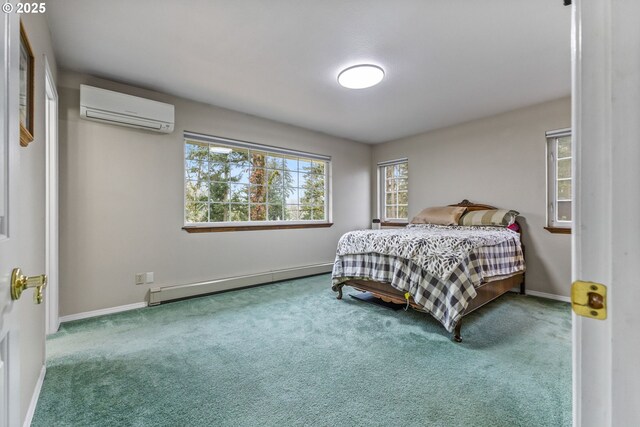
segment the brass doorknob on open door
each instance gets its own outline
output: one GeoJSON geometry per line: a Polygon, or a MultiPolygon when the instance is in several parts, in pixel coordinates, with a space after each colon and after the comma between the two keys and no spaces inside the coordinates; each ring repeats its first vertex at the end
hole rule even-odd
{"type": "Polygon", "coordinates": [[[23,291],[29,288],[34,288],[34,302],[39,305],[43,300],[43,290],[47,283],[47,275],[27,276],[23,275],[20,268],[14,268],[12,272],[11,283],[11,295],[13,300],[18,300],[21,296],[23,291]]]}

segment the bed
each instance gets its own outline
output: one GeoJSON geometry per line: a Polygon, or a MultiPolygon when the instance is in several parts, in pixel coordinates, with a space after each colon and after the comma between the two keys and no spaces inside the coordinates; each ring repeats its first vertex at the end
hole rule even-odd
{"type": "MultiPolygon", "coordinates": [[[[414,224],[401,228],[377,230],[360,230],[347,233],[340,238],[332,276],[332,288],[337,294],[338,300],[343,298],[342,288],[346,285],[362,292],[367,292],[386,302],[401,304],[432,315],[452,334],[455,342],[462,342],[461,319],[516,287],[521,295],[525,293],[525,275],[524,248],[521,243],[522,229],[515,220],[509,227],[414,224]]],[[[497,210],[495,206],[464,201],[450,206],[466,212],[497,210]]]]}

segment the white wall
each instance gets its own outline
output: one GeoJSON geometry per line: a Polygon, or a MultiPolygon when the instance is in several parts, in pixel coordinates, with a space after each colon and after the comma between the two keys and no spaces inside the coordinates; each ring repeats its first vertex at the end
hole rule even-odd
{"type": "MultiPolygon", "coordinates": [[[[45,76],[43,54],[46,54],[54,79],[56,75],[56,63],[53,52],[48,26],[43,15],[25,14],[21,18],[31,45],[34,57],[34,139],[26,148],[20,148],[20,181],[19,210],[21,214],[19,219],[21,266],[4,266],[8,268],[19,267],[28,275],[44,274],[45,270],[45,116],[45,76]]],[[[37,305],[33,303],[32,291],[28,291],[17,304],[19,308],[21,326],[20,333],[21,403],[21,420],[26,415],[41,368],[45,360],[45,304],[37,305]]]]}
{"type": "Polygon", "coordinates": [[[333,261],[337,240],[346,231],[367,226],[370,222],[370,182],[371,146],[224,109],[135,88],[77,73],[61,72],[59,77],[60,113],[60,261],[60,315],[66,315],[144,301],[150,286],[167,286],[235,276],[333,261]],[[333,224],[332,228],[190,234],[183,230],[183,129],[191,131],[323,154],[332,155],[333,189],[333,224]],[[97,123],[79,119],[79,86],[81,82],[174,104],[176,108],[176,124],[174,133],[166,135],[97,123]],[[134,273],[147,271],[155,272],[155,284],[138,286],[134,285],[134,273]]]}
{"type": "MultiPolygon", "coordinates": [[[[380,161],[407,157],[409,161],[409,215],[414,215],[426,207],[457,203],[466,198],[472,201],[517,210],[521,213],[527,266],[526,282],[529,289],[568,297],[570,286],[571,256],[570,235],[552,234],[542,228],[546,225],[546,131],[571,127],[571,112],[570,97],[549,102],[375,146],[373,151],[372,168],[380,161]]],[[[375,178],[372,178],[372,214],[376,216],[375,210],[377,194],[375,178]]]]}

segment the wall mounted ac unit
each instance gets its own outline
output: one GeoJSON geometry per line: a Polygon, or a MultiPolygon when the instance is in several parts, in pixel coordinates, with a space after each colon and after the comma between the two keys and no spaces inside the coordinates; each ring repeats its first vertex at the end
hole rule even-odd
{"type": "Polygon", "coordinates": [[[80,85],[80,117],[89,120],[165,133],[171,133],[174,129],[174,106],[172,105],[121,93],[85,85],[80,85]]]}

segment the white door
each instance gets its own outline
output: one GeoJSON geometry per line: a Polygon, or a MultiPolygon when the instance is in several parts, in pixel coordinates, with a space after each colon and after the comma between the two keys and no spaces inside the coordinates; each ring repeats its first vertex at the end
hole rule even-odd
{"type": "Polygon", "coordinates": [[[18,304],[10,299],[10,281],[12,269],[20,264],[20,247],[16,234],[20,213],[17,209],[17,202],[19,195],[18,171],[20,166],[19,125],[18,107],[19,93],[19,74],[19,19],[16,13],[1,13],[0,18],[0,192],[0,426],[18,426],[20,422],[20,389],[19,340],[18,304]]]}
{"type": "Polygon", "coordinates": [[[640,23],[640,2],[619,0],[573,1],[573,129],[575,145],[574,172],[576,186],[574,190],[573,279],[603,283],[607,288],[607,320],[597,320],[573,315],[574,426],[640,426],[640,317],[637,307],[640,302],[640,285],[637,272],[640,265],[640,176],[640,23]]]}
{"type": "Polygon", "coordinates": [[[59,243],[58,198],[58,96],[54,80],[46,56],[43,56],[45,67],[45,96],[46,168],[46,220],[45,231],[46,235],[45,242],[45,270],[48,280],[46,295],[46,334],[56,333],[59,327],[58,298],[58,271],[59,263],[58,259],[59,243]]]}

